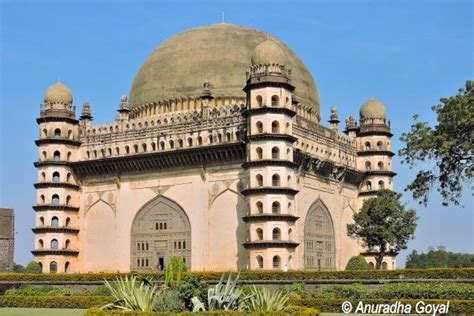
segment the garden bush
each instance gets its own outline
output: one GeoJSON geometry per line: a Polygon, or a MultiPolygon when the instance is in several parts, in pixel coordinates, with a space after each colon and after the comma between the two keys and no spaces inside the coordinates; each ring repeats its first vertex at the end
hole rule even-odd
{"type": "Polygon", "coordinates": [[[319,311],[313,308],[309,308],[296,306],[289,309],[288,313],[283,313],[279,312],[275,313],[270,312],[262,313],[259,312],[257,313],[238,311],[210,311],[194,313],[193,312],[167,313],[138,312],[129,311],[109,310],[102,310],[98,308],[92,308],[87,310],[84,314],[84,316],[193,316],[197,315],[210,316],[239,316],[243,315],[256,316],[275,316],[290,315],[313,316],[320,316],[321,314],[319,311]]]}
{"type": "Polygon", "coordinates": [[[352,257],[351,257],[346,266],[345,270],[350,270],[348,271],[355,270],[369,270],[369,266],[364,257],[360,255],[352,257]]]}
{"type": "Polygon", "coordinates": [[[0,296],[0,308],[5,307],[13,307],[36,308],[57,308],[84,309],[101,306],[113,300],[112,296],[0,296]]]}
{"type": "MultiPolygon", "coordinates": [[[[291,271],[287,272],[279,271],[249,271],[240,273],[240,280],[302,280],[300,281],[309,280],[348,279],[357,279],[361,280],[374,279],[474,279],[474,268],[462,268],[458,269],[446,268],[438,268],[436,269],[413,269],[391,270],[365,270],[343,271],[291,271]]],[[[120,276],[131,274],[121,273],[90,273],[68,274],[39,274],[17,273],[0,273],[0,281],[11,281],[15,282],[30,281],[68,281],[72,282],[91,281],[101,282],[105,279],[112,280],[120,276]]],[[[222,272],[184,272],[182,276],[195,276],[207,281],[219,281],[222,272]]],[[[146,278],[150,277],[162,282],[164,278],[163,273],[144,273],[139,275],[146,278]]]]}
{"type": "Polygon", "coordinates": [[[200,277],[192,275],[185,275],[183,278],[181,283],[177,290],[181,298],[184,302],[187,309],[191,310],[193,307],[191,300],[193,297],[197,297],[201,302],[207,302],[207,293],[208,289],[206,284],[200,277]]]}
{"type": "Polygon", "coordinates": [[[179,292],[173,289],[162,289],[156,297],[154,305],[154,311],[161,312],[179,312],[186,311],[186,305],[179,292]]]}
{"type": "Polygon", "coordinates": [[[31,261],[25,268],[25,272],[27,273],[40,274],[42,273],[42,269],[40,265],[40,264],[35,261],[31,261]]]}
{"type": "Polygon", "coordinates": [[[376,298],[397,299],[395,298],[408,299],[447,299],[474,300],[474,284],[460,283],[451,283],[391,283],[385,284],[370,293],[371,297],[376,298]]]}
{"type": "Polygon", "coordinates": [[[11,288],[6,291],[4,295],[11,296],[110,296],[111,294],[107,287],[105,285],[97,286],[80,287],[68,286],[35,285],[23,285],[17,288],[11,288]]]}
{"type": "Polygon", "coordinates": [[[328,299],[360,299],[367,297],[368,291],[366,287],[362,284],[356,283],[357,284],[343,285],[327,285],[320,288],[316,295],[317,296],[328,299]]]}

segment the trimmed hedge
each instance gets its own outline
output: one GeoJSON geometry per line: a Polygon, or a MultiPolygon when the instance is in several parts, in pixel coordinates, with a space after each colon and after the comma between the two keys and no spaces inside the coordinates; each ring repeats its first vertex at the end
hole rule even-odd
{"type": "Polygon", "coordinates": [[[347,264],[345,269],[346,271],[349,270],[351,271],[356,270],[369,270],[370,268],[370,266],[362,255],[358,255],[358,256],[351,257],[347,264]]]}
{"type": "Polygon", "coordinates": [[[297,315],[306,316],[319,316],[322,314],[317,310],[312,308],[300,307],[292,307],[287,313],[277,312],[267,312],[263,313],[259,312],[228,311],[211,311],[194,313],[190,312],[170,313],[162,313],[140,312],[131,312],[116,310],[102,310],[98,308],[92,308],[87,310],[84,314],[84,316],[190,316],[197,315],[220,316],[239,316],[243,315],[258,316],[297,315]]]}
{"type": "MultiPolygon", "coordinates": [[[[317,280],[340,279],[357,279],[361,280],[376,279],[474,279],[474,268],[462,268],[458,269],[441,268],[437,269],[415,269],[393,270],[366,270],[344,271],[291,271],[287,272],[279,271],[248,271],[240,273],[240,280],[317,280]]],[[[121,275],[130,275],[125,273],[98,273],[60,274],[38,274],[16,273],[0,273],[0,281],[9,281],[13,282],[30,281],[68,281],[72,282],[83,281],[101,281],[105,279],[111,280],[121,275]]],[[[208,281],[213,280],[218,281],[223,272],[186,272],[182,275],[196,276],[208,281]]],[[[141,276],[147,277],[151,277],[157,280],[163,280],[163,273],[142,273],[141,276]]]]}
{"type": "Polygon", "coordinates": [[[474,284],[458,283],[452,283],[448,282],[444,283],[389,283],[381,286],[373,291],[371,291],[369,295],[375,298],[386,299],[445,299],[474,300],[474,284]]]}
{"type": "Polygon", "coordinates": [[[81,309],[85,309],[93,307],[99,307],[104,305],[113,301],[113,297],[109,296],[0,296],[0,307],[14,307],[37,308],[48,308],[81,309]]]}
{"type": "MultiPolygon", "coordinates": [[[[326,299],[313,298],[309,299],[293,299],[289,302],[295,305],[318,309],[325,313],[342,313],[341,306],[343,302],[348,301],[352,302],[353,311],[359,302],[359,300],[333,299],[326,299]]],[[[428,304],[446,304],[448,300],[418,299],[364,299],[361,301],[365,304],[393,304],[398,301],[403,304],[408,304],[412,305],[412,313],[415,309],[415,305],[419,302],[422,301],[428,304]]],[[[474,300],[449,300],[449,314],[455,314],[474,315],[474,300]]]]}

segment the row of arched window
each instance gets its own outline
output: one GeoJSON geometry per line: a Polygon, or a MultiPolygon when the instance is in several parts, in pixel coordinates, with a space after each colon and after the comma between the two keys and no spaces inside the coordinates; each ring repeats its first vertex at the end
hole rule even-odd
{"type": "MultiPolygon", "coordinates": [[[[274,120],[271,124],[271,133],[275,134],[279,134],[280,132],[280,123],[276,120],[274,120]]],[[[257,121],[256,124],[256,132],[259,134],[264,133],[264,127],[262,122],[261,121],[257,121]]],[[[287,123],[286,126],[286,132],[290,132],[290,123],[287,123]]]]}
{"type": "MultiPolygon", "coordinates": [[[[369,151],[374,149],[377,150],[384,150],[385,148],[382,141],[378,141],[375,146],[376,147],[373,147],[371,142],[367,141],[364,144],[364,150],[369,151]]],[[[387,145],[388,147],[388,143],[387,141],[387,145]]]]}
{"type": "MultiPolygon", "coordinates": [[[[281,240],[281,232],[280,228],[273,228],[272,233],[272,240],[276,241],[281,240]]],[[[262,228],[257,228],[256,231],[257,240],[261,241],[264,240],[262,228]]],[[[290,227],[288,230],[288,239],[291,240],[292,238],[292,230],[290,227]]]]}
{"type": "Polygon", "coordinates": [[[344,163],[355,162],[355,157],[350,155],[348,155],[343,152],[339,151],[338,154],[327,149],[321,148],[316,147],[307,143],[303,142],[296,141],[295,146],[300,148],[302,150],[310,153],[314,153],[318,155],[331,158],[332,157],[334,158],[339,157],[342,161],[344,163]]]}
{"type": "MultiPolygon", "coordinates": [[[[276,187],[280,187],[281,185],[281,178],[279,174],[273,174],[271,180],[271,186],[276,187]]],[[[263,177],[261,174],[257,174],[256,177],[256,181],[257,187],[263,187],[264,185],[263,177]]],[[[289,186],[291,185],[291,181],[292,179],[290,175],[288,175],[287,178],[287,185],[289,186]]]]}
{"type": "MultiPolygon", "coordinates": [[[[65,138],[69,139],[73,139],[73,133],[71,129],[68,130],[66,135],[63,135],[63,134],[60,128],[56,128],[53,132],[53,135],[52,135],[54,139],[63,139],[65,138]]],[[[43,134],[41,135],[45,138],[48,138],[49,136],[48,130],[45,127],[42,131],[43,134]]]]}
{"type": "MultiPolygon", "coordinates": [[[[384,163],[381,161],[380,160],[377,164],[377,170],[381,171],[384,170],[384,163]]],[[[370,161],[366,161],[365,163],[365,167],[367,171],[371,171],[372,169],[372,165],[370,161]]]]}
{"type": "MultiPolygon", "coordinates": [[[[281,268],[281,257],[277,255],[274,255],[272,259],[272,267],[275,269],[281,268]]],[[[262,256],[258,255],[256,258],[257,263],[257,267],[260,269],[263,269],[264,267],[264,260],[262,256]]],[[[289,258],[289,261],[291,261],[291,255],[289,258]]]]}
{"type": "MultiPolygon", "coordinates": [[[[373,190],[372,183],[371,181],[367,181],[366,184],[366,189],[367,191],[371,191],[373,190]]],[[[379,182],[378,180],[378,189],[380,190],[385,189],[385,185],[384,181],[380,180],[379,182]]]]}
{"type": "MultiPolygon", "coordinates": [[[[273,146],[271,150],[271,159],[281,159],[280,150],[277,146],[273,146]]],[[[262,147],[257,147],[256,150],[256,159],[260,160],[263,159],[263,151],[262,147]]],[[[287,150],[287,157],[289,160],[291,152],[290,148],[289,147],[287,150]]]]}
{"type": "MultiPolygon", "coordinates": [[[[53,194],[51,197],[50,204],[53,205],[61,205],[60,200],[60,198],[58,194],[53,194]]],[[[46,202],[45,195],[41,194],[43,195],[40,195],[40,202],[41,204],[45,204],[46,202]]],[[[71,200],[71,196],[69,195],[66,196],[65,205],[69,205],[71,200]]]]}
{"type": "MultiPolygon", "coordinates": [[[[273,201],[271,205],[271,210],[273,214],[280,214],[281,212],[281,206],[280,202],[277,201],[273,201]]],[[[261,201],[257,201],[255,205],[256,207],[256,211],[258,214],[262,214],[263,212],[263,204],[261,201]]],[[[292,211],[292,203],[290,202],[288,202],[288,210],[287,208],[288,213],[291,213],[292,211]]]]}
{"type": "MultiPolygon", "coordinates": [[[[57,150],[53,152],[52,160],[56,161],[60,161],[61,159],[61,152],[58,150],[57,150]]],[[[46,160],[49,158],[47,153],[48,152],[44,151],[42,153],[42,160],[46,160]]],[[[66,157],[66,161],[68,161],[71,159],[72,155],[72,153],[71,152],[67,152],[66,157]]]]}
{"type": "MultiPolygon", "coordinates": [[[[59,244],[58,240],[54,238],[50,242],[50,248],[48,249],[54,250],[58,250],[59,248],[59,244]]],[[[68,239],[66,239],[64,245],[65,246],[61,249],[69,249],[71,241],[68,239]]],[[[40,249],[44,249],[44,241],[41,239],[38,240],[39,247],[40,249]]]]}
{"type": "MultiPolygon", "coordinates": [[[[275,95],[274,94],[271,98],[271,106],[274,107],[278,107],[280,104],[280,100],[279,96],[275,95]]],[[[265,104],[261,95],[257,95],[255,101],[256,99],[257,104],[259,107],[263,107],[265,104]]],[[[286,97],[285,103],[288,107],[289,106],[291,105],[291,101],[289,97],[286,97]]]]}
{"type": "MultiPolygon", "coordinates": [[[[149,144],[145,143],[139,144],[135,144],[132,146],[127,145],[122,148],[119,147],[88,151],[86,151],[86,159],[110,157],[116,155],[145,153],[150,151],[153,152],[159,150],[165,150],[188,147],[199,146],[203,146],[203,138],[199,136],[194,140],[191,136],[185,140],[180,138],[178,139],[171,139],[167,141],[162,140],[158,143],[152,142],[149,144]]],[[[230,132],[228,132],[224,135],[220,133],[213,135],[209,135],[207,138],[207,144],[217,144],[227,142],[232,142],[234,138],[238,139],[238,131],[234,135],[230,132]]]]}
{"type": "MultiPolygon", "coordinates": [[[[53,216],[51,219],[50,223],[50,227],[55,228],[61,227],[59,225],[59,219],[57,216],[53,216]]],[[[69,227],[71,220],[68,216],[65,220],[64,225],[64,227],[69,227]]],[[[40,225],[44,227],[45,225],[45,220],[43,216],[42,215],[39,219],[40,221],[40,225]]]]}
{"type": "MultiPolygon", "coordinates": [[[[58,269],[58,263],[55,261],[51,261],[49,265],[49,272],[52,273],[57,273],[58,269]]],[[[66,260],[64,268],[64,272],[69,272],[70,262],[66,260]]],[[[42,262],[38,262],[41,268],[41,271],[43,271],[43,264],[42,262]]]]}
{"type": "MultiPolygon", "coordinates": [[[[61,178],[60,176],[60,172],[56,171],[55,170],[52,174],[51,179],[52,182],[60,182],[61,178]]],[[[66,175],[66,182],[70,182],[72,176],[71,173],[68,172],[66,175]]],[[[46,177],[46,173],[45,172],[41,172],[41,181],[47,181],[46,177]]]]}

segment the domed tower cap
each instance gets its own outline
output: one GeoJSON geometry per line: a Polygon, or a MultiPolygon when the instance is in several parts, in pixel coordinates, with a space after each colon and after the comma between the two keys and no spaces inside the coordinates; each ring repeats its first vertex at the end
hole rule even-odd
{"type": "Polygon", "coordinates": [[[71,92],[69,88],[61,83],[59,82],[58,82],[48,87],[44,95],[44,103],[53,103],[72,104],[73,100],[73,97],[71,92]]]}
{"type": "Polygon", "coordinates": [[[360,111],[360,118],[363,119],[385,119],[386,117],[386,110],[384,105],[380,102],[374,99],[369,99],[361,106],[360,111]]]}
{"type": "Polygon", "coordinates": [[[284,50],[277,44],[269,40],[267,40],[256,47],[251,56],[251,62],[253,65],[260,64],[274,64],[285,65],[287,62],[287,56],[284,50]]]}

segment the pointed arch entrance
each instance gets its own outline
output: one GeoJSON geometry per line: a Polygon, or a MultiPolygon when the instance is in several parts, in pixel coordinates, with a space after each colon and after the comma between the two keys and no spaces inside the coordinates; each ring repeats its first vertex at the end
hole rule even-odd
{"type": "Polygon", "coordinates": [[[168,259],[173,256],[182,257],[185,262],[187,267],[191,268],[191,227],[189,219],[183,209],[175,202],[163,196],[159,196],[144,206],[137,214],[132,224],[131,235],[131,271],[158,271],[163,270],[168,259]]]}
{"type": "Polygon", "coordinates": [[[312,204],[307,214],[305,222],[304,231],[305,258],[304,261],[305,269],[315,269],[319,270],[326,269],[335,269],[335,238],[334,227],[332,219],[328,209],[321,200],[318,200],[312,204]]]}

